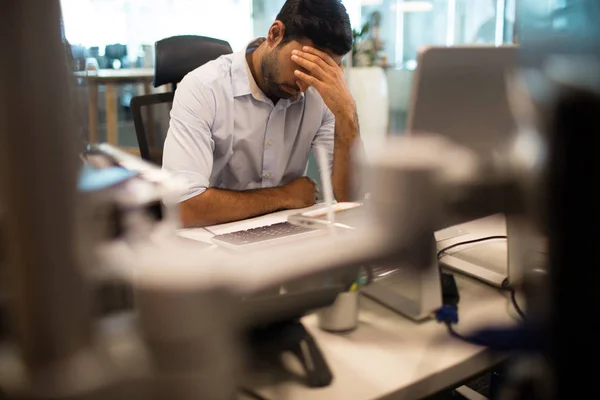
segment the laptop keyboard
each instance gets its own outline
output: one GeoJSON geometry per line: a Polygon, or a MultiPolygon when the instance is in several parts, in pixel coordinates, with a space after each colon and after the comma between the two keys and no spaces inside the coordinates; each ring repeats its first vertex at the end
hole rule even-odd
{"type": "Polygon", "coordinates": [[[294,225],[287,222],[283,222],[270,225],[224,234],[214,236],[213,239],[233,245],[240,246],[258,243],[267,241],[306,233],[315,231],[315,229],[308,228],[294,225]]]}

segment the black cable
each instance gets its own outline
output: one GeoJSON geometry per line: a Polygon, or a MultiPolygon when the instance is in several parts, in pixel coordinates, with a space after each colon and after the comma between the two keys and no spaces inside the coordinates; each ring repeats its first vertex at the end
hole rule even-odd
{"type": "MultiPolygon", "coordinates": [[[[437,256],[439,261],[442,257],[444,252],[454,248],[469,244],[477,243],[492,240],[508,239],[506,235],[496,235],[461,242],[448,246],[438,251],[437,256]]],[[[516,292],[514,288],[505,288],[510,291],[510,295],[513,306],[518,314],[522,319],[526,319],[526,315],[519,305],[516,299],[516,292]]],[[[455,332],[455,336],[457,335],[455,332]]]]}
{"type": "Polygon", "coordinates": [[[449,334],[453,337],[470,344],[481,346],[486,346],[486,344],[478,341],[472,338],[470,339],[463,336],[454,330],[452,324],[447,322],[445,324],[448,330],[449,334]]]}
{"type": "Polygon", "coordinates": [[[243,387],[238,387],[238,391],[242,393],[252,399],[257,400],[269,400],[256,392],[247,388],[243,387]]]}
{"type": "Polygon", "coordinates": [[[522,310],[518,304],[516,297],[516,291],[514,288],[510,288],[510,293],[511,301],[516,311],[523,320],[525,320],[526,316],[523,310],[522,310]]]}
{"type": "Polygon", "coordinates": [[[451,249],[465,245],[477,243],[491,240],[506,239],[507,239],[507,235],[497,235],[495,236],[491,236],[474,239],[461,242],[448,246],[438,251],[437,255],[438,261],[443,255],[443,253],[451,249]]]}

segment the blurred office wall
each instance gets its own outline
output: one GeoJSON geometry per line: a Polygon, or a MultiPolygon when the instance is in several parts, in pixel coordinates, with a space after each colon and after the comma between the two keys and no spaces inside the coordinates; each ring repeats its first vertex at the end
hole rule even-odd
{"type": "MultiPolygon", "coordinates": [[[[264,36],[285,0],[61,0],[66,37],[73,49],[73,55],[79,59],[72,64],[83,68],[86,58],[98,58],[100,67],[113,68],[113,63],[106,62],[108,45],[124,45],[126,53],[121,64],[123,68],[152,67],[154,42],[165,37],[184,34],[204,35],[227,40],[235,51],[240,49],[254,37],[264,36]]],[[[376,22],[378,28],[369,32],[363,39],[377,35],[381,46],[374,64],[384,69],[388,91],[386,102],[389,112],[388,132],[393,134],[402,132],[406,116],[412,72],[416,67],[416,53],[421,46],[433,44],[500,43],[511,42],[513,37],[515,14],[515,0],[343,0],[355,30],[360,31],[366,22],[376,22]]],[[[128,107],[130,98],[140,92],[140,88],[123,85],[119,91],[119,144],[125,147],[135,147],[137,143],[128,107]]],[[[99,133],[104,132],[103,88],[100,88],[99,108],[99,133]]],[[[545,2],[559,0],[539,0],[545,2]]]]}
{"type": "Polygon", "coordinates": [[[379,15],[379,30],[383,48],[382,64],[388,80],[389,134],[399,134],[404,130],[409,102],[409,95],[413,72],[417,66],[417,53],[420,47],[428,45],[500,44],[513,42],[515,14],[515,0],[363,0],[361,11],[362,23],[373,22],[373,15],[379,15]]]}

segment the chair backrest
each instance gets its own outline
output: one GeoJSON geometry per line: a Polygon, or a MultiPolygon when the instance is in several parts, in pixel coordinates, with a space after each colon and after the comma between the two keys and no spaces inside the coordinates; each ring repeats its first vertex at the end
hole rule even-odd
{"type": "Polygon", "coordinates": [[[155,43],[155,67],[154,86],[158,87],[165,84],[176,84],[181,81],[187,73],[208,62],[217,59],[219,56],[232,53],[232,49],[229,43],[225,41],[208,37],[188,35],[168,37],[155,43]]]}
{"type": "Polygon", "coordinates": [[[174,96],[174,92],[167,92],[165,93],[160,93],[133,97],[130,104],[139,148],[142,159],[161,165],[164,140],[169,126],[169,114],[172,104],[174,96]]]}
{"type": "MultiPolygon", "coordinates": [[[[223,55],[232,53],[232,49],[228,42],[211,37],[189,36],[175,36],[160,40],[155,45],[155,63],[154,86],[158,87],[167,84],[175,85],[181,81],[185,75],[198,67],[223,55]]],[[[133,97],[130,103],[140,154],[143,159],[160,165],[162,161],[162,154],[164,141],[168,129],[169,115],[174,96],[174,92],[167,92],[133,97]]]]}

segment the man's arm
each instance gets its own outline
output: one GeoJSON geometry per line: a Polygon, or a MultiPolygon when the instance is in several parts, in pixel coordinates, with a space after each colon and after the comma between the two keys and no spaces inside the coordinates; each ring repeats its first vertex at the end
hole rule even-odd
{"type": "Polygon", "coordinates": [[[332,183],[335,199],[340,202],[351,200],[351,155],[355,146],[360,143],[358,120],[354,101],[345,83],[343,71],[330,56],[323,52],[310,47],[305,46],[302,51],[294,51],[291,59],[305,69],[308,73],[299,70],[295,71],[296,76],[302,81],[316,89],[335,118],[333,166],[332,171],[332,183]]]}
{"type": "Polygon", "coordinates": [[[313,182],[305,176],[280,187],[235,192],[228,190],[209,188],[201,194],[196,196],[181,203],[180,208],[181,219],[185,227],[206,226],[240,220],[257,216],[284,209],[292,209],[308,207],[315,204],[315,187],[313,182]]]}
{"type": "MultiPolygon", "coordinates": [[[[355,118],[350,121],[345,117],[340,115],[337,119],[330,110],[326,107],[321,125],[312,143],[313,148],[321,147],[326,149],[329,157],[329,163],[328,167],[332,176],[333,195],[339,201],[347,201],[351,199],[352,195],[352,191],[350,187],[352,182],[351,160],[351,156],[354,152],[353,147],[360,143],[358,132],[358,125],[355,118]]],[[[319,169],[325,167],[319,165],[319,169]]]]}
{"type": "Polygon", "coordinates": [[[356,144],[360,142],[358,123],[358,119],[355,110],[352,115],[338,114],[335,118],[334,145],[334,150],[332,174],[332,184],[334,193],[336,200],[342,202],[351,200],[351,185],[352,181],[351,170],[351,155],[356,144]]]}

